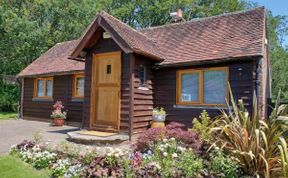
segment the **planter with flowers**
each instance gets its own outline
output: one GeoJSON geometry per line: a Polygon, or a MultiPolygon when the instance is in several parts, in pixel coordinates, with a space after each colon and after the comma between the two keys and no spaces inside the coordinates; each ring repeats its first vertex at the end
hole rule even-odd
{"type": "Polygon", "coordinates": [[[51,118],[55,120],[54,121],[55,126],[63,126],[64,123],[66,118],[67,112],[62,111],[63,108],[64,110],[64,106],[63,106],[61,101],[57,101],[53,106],[54,110],[52,113],[51,118]]]}
{"type": "Polygon", "coordinates": [[[165,127],[165,123],[166,117],[167,115],[165,110],[163,109],[165,108],[157,108],[159,107],[153,109],[152,121],[153,120],[151,127],[154,128],[161,128],[165,127]]]}

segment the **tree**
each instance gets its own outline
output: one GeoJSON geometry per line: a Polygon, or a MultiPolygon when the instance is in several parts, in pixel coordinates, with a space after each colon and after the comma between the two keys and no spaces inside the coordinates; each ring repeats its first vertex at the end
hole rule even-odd
{"type": "MultiPolygon", "coordinates": [[[[99,11],[103,9],[133,27],[138,28],[142,28],[167,24],[171,20],[169,14],[179,8],[183,10],[184,19],[188,20],[242,10],[255,6],[255,4],[248,1],[240,0],[98,0],[96,3],[95,0],[29,0],[0,0],[0,58],[1,62],[0,69],[0,74],[8,74],[15,75],[43,53],[58,42],[75,39],[79,38],[85,29],[99,11]]],[[[282,16],[273,17],[269,12],[268,25],[268,33],[270,45],[270,56],[273,67],[273,93],[276,97],[277,90],[281,88],[285,96],[288,100],[288,84],[284,77],[287,76],[287,49],[284,48],[282,42],[283,36],[287,34],[287,18],[282,16]]],[[[9,90],[14,92],[13,96],[17,96],[17,90],[8,89],[4,85],[0,83],[0,96],[5,91],[9,90]]],[[[17,102],[14,97],[13,102],[17,102]]]]}

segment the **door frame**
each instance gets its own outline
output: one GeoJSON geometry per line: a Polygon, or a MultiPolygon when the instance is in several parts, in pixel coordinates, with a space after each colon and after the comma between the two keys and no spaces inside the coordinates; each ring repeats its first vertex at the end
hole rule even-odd
{"type": "Polygon", "coordinates": [[[97,59],[98,57],[109,56],[119,56],[120,62],[120,77],[119,75],[120,81],[120,89],[118,114],[117,123],[117,127],[115,131],[119,132],[120,130],[120,117],[121,99],[121,83],[122,68],[121,70],[122,62],[122,58],[121,51],[114,51],[116,52],[112,52],[94,53],[93,52],[92,57],[91,78],[91,84],[90,93],[91,91],[90,100],[90,116],[89,120],[90,120],[89,128],[92,129],[93,129],[93,123],[95,118],[96,104],[98,103],[96,103],[98,99],[96,97],[97,93],[96,92],[96,79],[97,70],[96,72],[97,59]]]}

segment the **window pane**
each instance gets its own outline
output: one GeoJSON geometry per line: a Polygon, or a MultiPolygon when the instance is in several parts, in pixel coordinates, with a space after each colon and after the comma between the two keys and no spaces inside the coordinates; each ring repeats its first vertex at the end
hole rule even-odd
{"type": "Polygon", "coordinates": [[[80,77],[76,78],[77,82],[76,80],[76,86],[77,84],[76,89],[76,95],[79,96],[84,96],[84,77],[80,77]]]}
{"type": "Polygon", "coordinates": [[[43,97],[44,95],[44,80],[37,80],[37,96],[39,97],[43,97]]]}
{"type": "Polygon", "coordinates": [[[210,70],[212,71],[206,70],[208,71],[204,71],[204,103],[213,104],[225,104],[226,102],[226,78],[226,71],[222,70],[210,70]]]}
{"type": "Polygon", "coordinates": [[[182,74],[181,77],[181,97],[182,101],[199,101],[199,74],[197,73],[191,73],[187,74],[182,74]]]}
{"type": "Polygon", "coordinates": [[[52,80],[46,80],[46,96],[52,97],[53,89],[53,84],[52,80]]]}

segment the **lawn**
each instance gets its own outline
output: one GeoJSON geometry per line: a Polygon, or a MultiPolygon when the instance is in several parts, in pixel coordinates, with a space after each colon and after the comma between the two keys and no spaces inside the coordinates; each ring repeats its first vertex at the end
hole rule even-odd
{"type": "Polygon", "coordinates": [[[17,117],[17,113],[3,112],[1,112],[0,115],[0,120],[4,120],[13,119],[17,117]]]}
{"type": "Polygon", "coordinates": [[[46,178],[50,177],[49,175],[49,171],[45,170],[37,170],[30,165],[29,165],[14,157],[10,156],[0,156],[0,177],[3,178],[46,178]]]}

